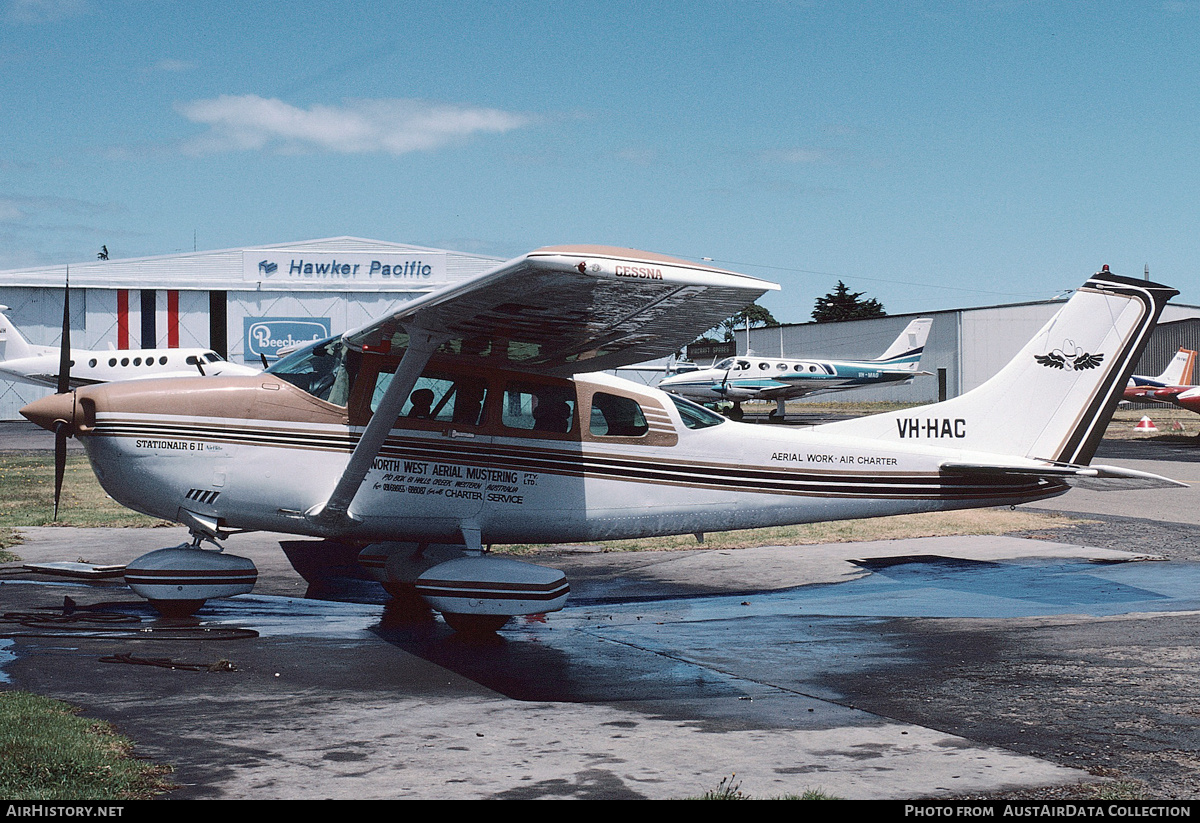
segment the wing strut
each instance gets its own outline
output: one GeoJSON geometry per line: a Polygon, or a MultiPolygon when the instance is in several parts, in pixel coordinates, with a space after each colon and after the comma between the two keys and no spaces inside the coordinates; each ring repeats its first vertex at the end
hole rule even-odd
{"type": "Polygon", "coordinates": [[[311,509],[305,515],[309,521],[325,529],[333,530],[350,525],[354,520],[349,508],[376,456],[383,445],[405,402],[432,355],[448,337],[414,327],[409,328],[409,344],[396,371],[371,419],[366,427],[330,497],[326,502],[311,509]]]}

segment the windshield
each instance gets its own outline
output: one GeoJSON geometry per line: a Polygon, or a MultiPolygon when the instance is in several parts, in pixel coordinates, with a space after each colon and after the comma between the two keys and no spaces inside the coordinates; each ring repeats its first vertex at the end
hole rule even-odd
{"type": "Polygon", "coordinates": [[[344,407],[348,404],[351,380],[360,355],[347,349],[340,336],[321,341],[292,353],[271,366],[266,371],[329,403],[344,407]]]}

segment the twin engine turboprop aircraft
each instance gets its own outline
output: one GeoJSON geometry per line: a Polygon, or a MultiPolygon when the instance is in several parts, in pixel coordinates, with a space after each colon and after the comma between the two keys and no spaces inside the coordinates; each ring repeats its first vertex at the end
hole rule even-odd
{"type": "Polygon", "coordinates": [[[1009,365],[982,387],[943,403],[797,430],[735,423],[677,396],[599,372],[667,355],[776,285],[674,258],[606,247],[543,248],[406,305],[367,326],[299,350],[258,376],[112,383],[49,396],[22,409],[26,418],[80,438],[106,492],[128,507],[188,525],[192,544],[151,553],[127,566],[126,581],[165,611],[195,609],[205,598],[246,592],[254,580],[253,563],[201,547],[246,530],[269,530],[366,545],[359,558],[394,594],[421,599],[458,630],[495,630],[512,616],[561,609],[570,586],[560,571],[491,555],[491,543],[596,541],[1023,503],[1062,494],[1073,484],[1156,486],[1181,484],[1145,473],[1088,464],[1141,350],[1173,288],[1105,274],[1092,277],[1009,365]],[[1090,355],[1071,368],[1049,368],[1041,362],[1068,339],[1090,355]]]}
{"type": "MultiPolygon", "coordinates": [[[[70,382],[72,387],[112,381],[171,376],[236,375],[250,375],[258,373],[259,369],[228,362],[211,350],[199,348],[170,348],[166,349],[114,350],[70,350],[70,382]]],[[[29,343],[7,316],[8,307],[0,305],[0,378],[54,389],[58,383],[61,349],[53,346],[42,346],[29,343]]]]}
{"type": "Polygon", "coordinates": [[[885,352],[875,360],[859,361],[771,358],[748,355],[727,358],[707,369],[695,370],[665,378],[658,383],[659,388],[703,404],[731,401],[730,419],[739,420],[743,417],[742,402],[750,400],[774,400],[777,404],[770,417],[783,419],[786,401],[812,394],[866,387],[887,383],[908,382],[920,373],[918,367],[932,323],[930,317],[912,320],[885,352]]]}

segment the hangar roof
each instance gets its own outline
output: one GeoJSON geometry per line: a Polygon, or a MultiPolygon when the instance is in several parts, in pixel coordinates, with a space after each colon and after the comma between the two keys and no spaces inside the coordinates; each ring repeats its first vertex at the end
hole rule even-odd
{"type": "Polygon", "coordinates": [[[61,287],[69,270],[72,288],[165,288],[188,290],[269,291],[286,290],[427,292],[496,266],[500,258],[348,236],[126,259],[93,260],[77,263],[0,271],[0,286],[61,287]]]}

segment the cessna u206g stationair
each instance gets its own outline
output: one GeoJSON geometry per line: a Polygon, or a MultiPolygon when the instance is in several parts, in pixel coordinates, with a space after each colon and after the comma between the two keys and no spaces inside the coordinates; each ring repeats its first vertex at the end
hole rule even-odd
{"type": "Polygon", "coordinates": [[[618,366],[664,356],[777,285],[682,260],[608,247],[555,247],[535,251],[462,283],[416,300],[367,326],[297,351],[258,376],[112,383],[46,397],[22,410],[29,419],[79,437],[105,490],[126,506],[190,526],[193,544],[151,553],[127,566],[127,581],[159,606],[243,592],[253,583],[253,564],[201,547],[244,530],[272,530],[365,545],[361,557],[393,592],[422,597],[455,628],[494,630],[512,615],[552,612],[564,603],[569,584],[557,570],[490,555],[490,543],[595,541],[1030,502],[1064,493],[1073,484],[1172,486],[1171,480],[1123,469],[1087,465],[1172,288],[1105,274],[1092,277],[1004,370],[971,393],[937,404],[797,430],[735,423],[677,396],[599,373],[618,366]],[[1090,355],[1072,368],[1049,368],[1040,361],[1070,340],[1090,355]]]}
{"type": "Polygon", "coordinates": [[[659,388],[704,404],[728,401],[734,403],[729,417],[740,420],[742,416],[741,402],[751,400],[775,400],[776,406],[770,417],[783,418],[786,400],[813,394],[865,387],[886,383],[908,382],[921,373],[917,371],[932,322],[929,317],[912,320],[879,359],[865,361],[771,358],[750,355],[730,357],[706,369],[671,376],[659,381],[659,388]]]}

